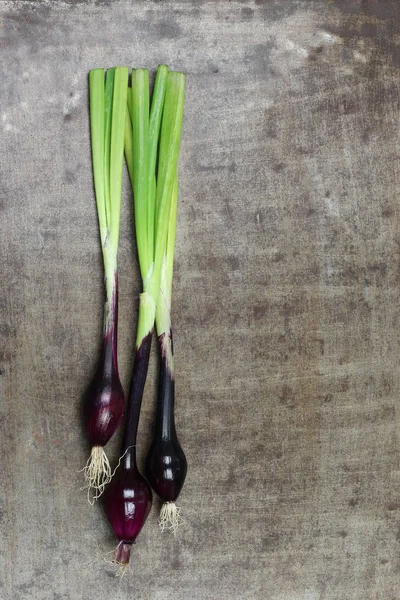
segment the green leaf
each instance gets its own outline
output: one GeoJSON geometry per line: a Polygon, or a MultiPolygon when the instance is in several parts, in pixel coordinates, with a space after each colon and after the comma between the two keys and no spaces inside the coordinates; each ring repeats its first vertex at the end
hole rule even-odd
{"type": "Polygon", "coordinates": [[[156,192],[156,176],[155,178],[157,154],[162,115],[164,104],[167,83],[168,69],[167,65],[159,65],[157,71],[155,82],[151,107],[149,127],[149,158],[148,181],[148,237],[149,259],[152,263],[154,259],[155,216],[156,192]]]}
{"type": "Polygon", "coordinates": [[[115,70],[112,109],[111,137],[110,142],[110,209],[111,214],[110,225],[110,244],[116,256],[118,247],[120,223],[120,214],[122,191],[122,177],[124,150],[124,141],[127,107],[128,67],[117,67],[115,70]]]}
{"type": "Polygon", "coordinates": [[[91,135],[92,162],[95,192],[101,242],[103,246],[107,236],[107,221],[105,201],[104,151],[104,69],[96,69],[89,72],[90,119],[91,135]]]}
{"type": "Polygon", "coordinates": [[[149,154],[148,150],[149,132],[149,78],[147,69],[137,69],[132,71],[132,113],[133,135],[133,181],[136,239],[139,262],[142,279],[146,278],[152,263],[149,258],[147,221],[148,217],[148,172],[149,154]]]}

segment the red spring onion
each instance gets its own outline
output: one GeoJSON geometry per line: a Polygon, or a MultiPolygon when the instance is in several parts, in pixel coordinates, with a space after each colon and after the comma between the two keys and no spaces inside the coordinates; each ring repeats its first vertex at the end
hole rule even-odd
{"type": "Polygon", "coordinates": [[[91,454],[84,469],[85,486],[88,490],[88,498],[91,503],[104,491],[105,486],[111,479],[111,468],[103,447],[115,432],[122,419],[125,401],[123,390],[118,373],[117,354],[118,300],[117,255],[119,233],[123,159],[128,77],[128,70],[125,66],[107,70],[105,80],[103,68],[92,70],[89,75],[91,140],[94,183],[104,267],[106,297],[104,307],[103,332],[101,353],[95,374],[84,396],[83,407],[83,418],[85,431],[92,448],[91,454]]]}
{"type": "Polygon", "coordinates": [[[161,277],[160,293],[157,305],[156,322],[160,355],[159,389],[154,437],[146,458],[146,476],[152,488],[163,502],[160,513],[159,522],[161,529],[170,529],[175,533],[181,521],[180,510],[175,503],[180,493],[184,483],[187,471],[187,463],[185,455],[177,437],[174,414],[174,401],[175,383],[171,312],[172,282],[175,239],[176,235],[177,202],[178,198],[178,179],[176,178],[173,190],[167,242],[161,277]]]}

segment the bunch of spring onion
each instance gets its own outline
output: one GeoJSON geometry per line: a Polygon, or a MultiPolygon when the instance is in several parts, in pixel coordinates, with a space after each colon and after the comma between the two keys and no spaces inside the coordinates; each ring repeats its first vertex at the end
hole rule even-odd
{"type": "Polygon", "coordinates": [[[118,372],[117,357],[118,282],[117,275],[117,253],[119,236],[124,142],[128,79],[128,70],[125,66],[107,70],[106,75],[103,69],[96,69],[89,73],[91,141],[94,183],[105,278],[105,296],[102,343],[100,356],[94,377],[85,394],[83,405],[83,416],[85,432],[92,447],[91,454],[84,469],[85,486],[88,490],[88,498],[91,502],[103,492],[106,485],[111,479],[111,469],[104,448],[120,424],[123,415],[125,400],[118,372]]]}
{"type": "Polygon", "coordinates": [[[174,501],[182,486],[186,471],[186,460],[176,438],[173,415],[173,362],[169,312],[170,304],[173,253],[175,230],[177,190],[177,167],[184,105],[185,75],[170,71],[163,65],[158,68],[150,109],[149,78],[147,69],[132,70],[132,86],[128,93],[128,112],[125,133],[125,152],[134,195],[135,228],[137,249],[143,288],[140,298],[135,356],[120,463],[103,497],[103,504],[106,515],[119,541],[114,554],[114,562],[125,568],[129,563],[131,548],[144,524],[152,505],[152,493],[148,484],[138,471],[136,460],[136,438],[141,404],[148,366],[152,334],[156,317],[162,355],[160,385],[161,392],[155,438],[147,460],[147,475],[156,492],[168,502],[174,501]]]}

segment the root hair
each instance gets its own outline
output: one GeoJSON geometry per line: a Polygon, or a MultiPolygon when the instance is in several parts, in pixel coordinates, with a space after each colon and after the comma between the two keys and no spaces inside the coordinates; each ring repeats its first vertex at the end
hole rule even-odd
{"type": "Polygon", "coordinates": [[[171,530],[175,536],[178,529],[182,525],[183,521],[181,514],[181,508],[176,506],[175,502],[165,502],[162,506],[159,517],[159,524],[161,531],[167,530],[171,530]]]}
{"type": "Polygon", "coordinates": [[[107,484],[111,481],[112,475],[111,467],[107,456],[102,446],[92,446],[91,454],[85,466],[82,470],[84,474],[85,484],[81,489],[87,489],[87,495],[89,504],[93,505],[97,499],[101,496],[104,491],[107,484]]]}

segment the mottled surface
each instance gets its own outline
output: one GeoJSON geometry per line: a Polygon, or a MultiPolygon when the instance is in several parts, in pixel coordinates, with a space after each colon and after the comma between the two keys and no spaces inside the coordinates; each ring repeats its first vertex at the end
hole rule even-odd
{"type": "MultiPolygon", "coordinates": [[[[399,135],[400,3],[393,0],[178,2],[74,1],[0,2],[0,122],[1,368],[0,600],[123,600],[398,600],[400,586],[400,491],[399,328],[400,324],[399,135]],[[120,582],[104,558],[116,543],[99,508],[90,508],[80,487],[88,450],[79,425],[79,399],[93,372],[100,344],[102,276],[91,175],[87,101],[87,73],[90,68],[120,64],[154,67],[161,61],[188,73],[187,103],[181,160],[181,195],[174,294],[178,425],[190,469],[180,501],[186,522],[177,539],[159,533],[155,508],[133,551],[133,573],[120,582]]],[[[133,240],[129,185],[125,182],[120,254],[120,368],[125,389],[129,382],[139,286],[133,240]]],[[[139,439],[141,460],[150,440],[156,373],[154,355],[144,402],[139,439]]],[[[114,461],[118,454],[118,438],[108,448],[114,461]]]]}

